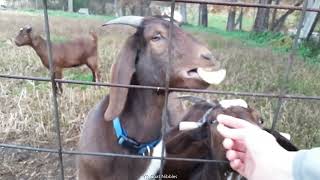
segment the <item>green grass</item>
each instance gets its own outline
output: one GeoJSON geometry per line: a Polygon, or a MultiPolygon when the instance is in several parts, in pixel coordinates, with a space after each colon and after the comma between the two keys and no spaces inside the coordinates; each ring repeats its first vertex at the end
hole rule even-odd
{"type": "Polygon", "coordinates": [[[254,34],[250,32],[244,31],[236,31],[230,32],[213,27],[207,27],[207,28],[199,26],[188,25],[184,25],[183,28],[190,31],[195,32],[200,32],[213,33],[225,37],[223,38],[240,40],[243,44],[254,47],[263,47],[270,46],[273,44],[269,44],[270,40],[275,40],[274,38],[280,35],[272,35],[267,33],[263,34],[254,34]]]}
{"type": "Polygon", "coordinates": [[[320,42],[308,41],[309,42],[304,42],[300,44],[298,52],[299,56],[300,55],[308,62],[314,64],[320,64],[320,50],[319,48],[320,42]]]}
{"type": "MultiPolygon", "coordinates": [[[[89,73],[78,71],[75,70],[75,71],[72,70],[71,72],[67,72],[65,73],[65,77],[63,78],[67,79],[79,81],[86,81],[91,82],[93,78],[92,74],[88,72],[89,73]]],[[[79,87],[81,89],[86,89],[90,87],[91,86],[84,85],[70,84],[67,86],[74,87],[79,87]]]]}
{"type": "Polygon", "coordinates": [[[66,76],[67,79],[75,80],[86,81],[92,81],[92,77],[93,78],[91,73],[75,72],[71,72],[73,73],[67,73],[66,76]]]}
{"type": "MultiPolygon", "coordinates": [[[[244,31],[236,31],[230,32],[220,29],[222,28],[210,27],[206,27],[196,26],[189,24],[182,27],[188,31],[195,32],[203,32],[215,34],[222,36],[225,38],[230,39],[240,40],[244,45],[251,47],[268,47],[272,48],[274,52],[279,53],[289,53],[292,48],[293,42],[293,38],[283,34],[279,33],[266,32],[262,33],[255,33],[244,31]]],[[[311,64],[315,64],[320,65],[320,54],[319,43],[313,42],[302,42],[299,46],[297,53],[304,61],[311,64]]],[[[219,47],[219,42],[213,41],[208,43],[214,47],[219,47]]]]}
{"type": "MultiPolygon", "coordinates": [[[[208,26],[212,28],[215,28],[219,30],[225,31],[226,29],[228,14],[224,13],[218,14],[210,14],[212,13],[208,14],[208,26]]],[[[253,25],[254,22],[253,19],[245,16],[244,15],[242,27],[244,31],[249,31],[253,25]]],[[[188,17],[188,23],[195,26],[198,25],[198,12],[187,12],[189,13],[187,19],[188,17]]]]}

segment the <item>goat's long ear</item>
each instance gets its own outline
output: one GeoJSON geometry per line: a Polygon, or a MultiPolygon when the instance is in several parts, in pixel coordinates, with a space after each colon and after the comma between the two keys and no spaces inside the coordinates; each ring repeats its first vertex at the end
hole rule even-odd
{"type": "MultiPolygon", "coordinates": [[[[134,36],[130,37],[129,37],[124,46],[121,50],[117,60],[112,66],[111,73],[111,83],[129,85],[131,81],[131,79],[135,71],[135,61],[137,54],[137,49],[136,42],[134,36]]],[[[120,114],[123,110],[126,103],[128,92],[128,88],[124,88],[112,87],[110,89],[110,99],[108,107],[104,115],[104,117],[106,121],[110,121],[120,115],[120,114]]]]}
{"type": "Polygon", "coordinates": [[[281,146],[285,149],[289,151],[298,151],[299,149],[289,140],[283,136],[278,132],[274,130],[267,128],[262,128],[266,131],[275,137],[277,142],[278,142],[280,146],[281,146]]]}

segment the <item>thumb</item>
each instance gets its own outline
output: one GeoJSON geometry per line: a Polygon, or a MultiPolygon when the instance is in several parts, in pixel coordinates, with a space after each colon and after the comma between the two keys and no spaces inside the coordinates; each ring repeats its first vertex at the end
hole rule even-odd
{"type": "Polygon", "coordinates": [[[241,119],[226,115],[222,114],[220,114],[217,116],[217,120],[220,124],[224,124],[226,126],[233,128],[239,128],[254,127],[254,125],[245,120],[241,119]]]}
{"type": "Polygon", "coordinates": [[[223,137],[228,138],[235,140],[244,140],[246,134],[244,130],[245,129],[232,129],[227,127],[222,124],[218,124],[217,129],[218,131],[223,137]]]}

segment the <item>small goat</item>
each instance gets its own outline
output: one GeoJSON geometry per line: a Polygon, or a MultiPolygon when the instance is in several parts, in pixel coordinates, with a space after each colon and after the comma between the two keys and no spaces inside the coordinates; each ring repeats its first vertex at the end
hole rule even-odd
{"type": "MultiPolygon", "coordinates": [[[[63,75],[62,72],[63,68],[68,68],[75,67],[86,64],[92,72],[93,76],[93,81],[100,81],[100,73],[98,67],[98,63],[97,40],[97,36],[91,31],[91,38],[81,38],[77,39],[67,42],[59,44],[52,44],[53,67],[56,79],[62,79],[63,75]]],[[[40,58],[43,65],[49,70],[48,52],[46,42],[40,35],[34,35],[31,26],[26,26],[21,28],[18,34],[15,38],[15,43],[18,47],[27,45],[32,47],[40,58]]],[[[62,94],[62,84],[58,83],[59,90],[62,94]]]]}
{"type": "MultiPolygon", "coordinates": [[[[223,137],[217,132],[216,127],[217,123],[216,118],[218,114],[224,114],[243,119],[262,127],[262,120],[257,112],[253,109],[242,103],[236,103],[235,106],[231,105],[225,106],[225,103],[213,102],[215,103],[209,103],[206,101],[199,101],[193,105],[183,119],[179,127],[174,128],[172,131],[168,133],[165,140],[166,144],[167,157],[192,158],[208,159],[217,160],[221,160],[228,161],[225,157],[225,151],[222,145],[223,137]],[[183,123],[196,125],[199,124],[198,127],[190,129],[186,131],[180,131],[179,128],[189,128],[183,126],[183,123]]],[[[175,175],[180,179],[193,179],[191,180],[199,179],[203,180],[237,178],[241,178],[240,175],[232,171],[228,164],[221,164],[197,162],[175,161],[167,160],[164,169],[164,174],[171,174],[175,175]]],[[[297,150],[297,148],[293,145],[290,142],[275,131],[266,130],[276,137],[277,141],[287,150],[297,150]]]]}
{"type": "MultiPolygon", "coordinates": [[[[129,88],[131,89],[111,87],[109,95],[104,98],[96,107],[91,110],[85,122],[80,139],[80,150],[86,152],[104,152],[125,154],[148,155],[160,157],[163,142],[159,139],[161,135],[161,125],[162,110],[164,106],[165,94],[162,90],[139,89],[129,88]]],[[[160,18],[152,17],[125,16],[110,21],[104,25],[118,24],[129,25],[137,28],[136,33],[128,38],[121,50],[118,58],[112,67],[111,74],[111,82],[121,84],[161,86],[165,85],[166,69],[169,65],[169,56],[168,52],[169,44],[169,32],[170,22],[160,18]]],[[[211,82],[221,83],[225,76],[225,70],[219,70],[219,65],[213,54],[203,45],[191,36],[174,25],[172,28],[172,41],[171,45],[172,59],[171,65],[169,71],[170,83],[170,87],[183,88],[207,88],[209,84],[205,79],[217,79],[211,82]]],[[[156,174],[160,167],[160,160],[154,159],[133,159],[113,157],[80,156],[78,159],[78,178],[81,180],[98,180],[107,179],[111,180],[136,179],[144,179],[156,174]]]]}

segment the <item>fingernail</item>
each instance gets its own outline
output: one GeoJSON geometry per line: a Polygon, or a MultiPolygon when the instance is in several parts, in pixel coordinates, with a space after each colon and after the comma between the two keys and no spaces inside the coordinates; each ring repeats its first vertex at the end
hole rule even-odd
{"type": "Polygon", "coordinates": [[[223,114],[219,114],[217,117],[217,121],[219,122],[227,117],[227,116],[223,114]]]}
{"type": "Polygon", "coordinates": [[[222,124],[218,124],[217,127],[217,131],[220,133],[223,131],[224,125],[222,124]]]}
{"type": "Polygon", "coordinates": [[[224,114],[219,114],[217,117],[217,121],[221,122],[219,121],[222,119],[223,115],[224,114]]]}

